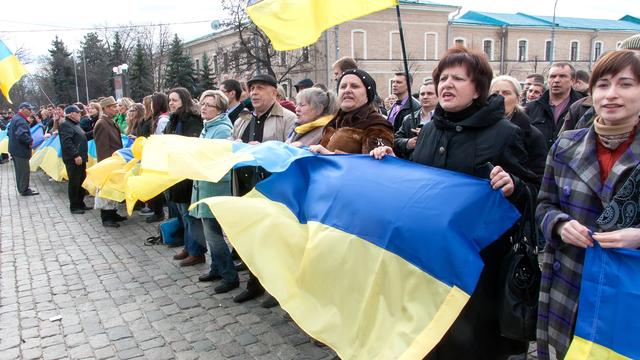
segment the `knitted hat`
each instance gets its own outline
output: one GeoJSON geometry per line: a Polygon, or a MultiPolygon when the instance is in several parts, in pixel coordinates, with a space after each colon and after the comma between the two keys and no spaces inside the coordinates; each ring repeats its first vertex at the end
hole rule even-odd
{"type": "Polygon", "coordinates": [[[376,90],[376,84],[374,79],[366,71],[359,69],[350,69],[352,70],[347,70],[343,72],[338,82],[338,88],[344,76],[349,75],[356,75],[363,83],[366,89],[367,99],[367,104],[370,104],[374,100],[377,93],[376,90]]]}
{"type": "Polygon", "coordinates": [[[619,49],[636,50],[640,50],[640,34],[637,34],[630,37],[629,37],[622,42],[619,48],[619,49]]]}

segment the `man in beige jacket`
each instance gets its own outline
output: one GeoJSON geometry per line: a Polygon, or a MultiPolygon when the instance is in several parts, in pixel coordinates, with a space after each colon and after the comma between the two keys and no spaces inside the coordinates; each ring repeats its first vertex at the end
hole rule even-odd
{"type": "MultiPolygon", "coordinates": [[[[277,80],[271,76],[266,74],[257,74],[248,83],[251,100],[254,110],[251,118],[247,119],[238,118],[234,125],[234,139],[251,144],[257,144],[266,141],[272,140],[284,142],[293,129],[296,118],[295,114],[284,108],[276,101],[277,93],[277,80]]],[[[242,196],[252,190],[258,181],[265,179],[270,174],[261,167],[242,167],[234,171],[233,184],[234,196],[242,196]]],[[[241,303],[262,295],[265,291],[256,277],[251,273],[246,289],[232,300],[241,303]]],[[[262,307],[273,307],[279,304],[270,294],[262,303],[262,307]]]]}

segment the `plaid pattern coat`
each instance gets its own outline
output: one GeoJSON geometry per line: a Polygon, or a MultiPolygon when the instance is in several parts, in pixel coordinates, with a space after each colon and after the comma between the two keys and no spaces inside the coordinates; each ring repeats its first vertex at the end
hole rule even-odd
{"type": "Polygon", "coordinates": [[[601,231],[596,224],[596,220],[621,186],[640,161],[640,130],[636,133],[635,138],[630,147],[615,164],[603,185],[600,179],[600,171],[596,150],[596,134],[593,127],[564,132],[553,145],[548,156],[542,185],[538,197],[536,217],[547,242],[543,259],[539,302],[537,338],[539,359],[563,359],[573,336],[577,311],[585,250],[565,243],[553,230],[557,223],[574,219],[593,231],[601,231]]]}

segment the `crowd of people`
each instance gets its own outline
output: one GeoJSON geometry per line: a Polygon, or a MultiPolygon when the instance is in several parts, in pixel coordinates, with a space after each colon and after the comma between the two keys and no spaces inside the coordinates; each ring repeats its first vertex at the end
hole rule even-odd
{"type": "MultiPolygon", "coordinates": [[[[28,160],[31,154],[29,127],[41,122],[47,133],[59,135],[67,173],[70,211],[78,215],[91,208],[85,204],[81,185],[86,175],[87,140],[94,138],[99,162],[122,147],[122,134],[132,138],[166,134],[213,139],[230,139],[250,144],[272,141],[285,142],[321,154],[368,154],[377,160],[393,155],[418,163],[484,178],[520,210],[537,197],[536,223],[546,242],[543,253],[537,339],[539,359],[564,358],[574,331],[584,251],[589,246],[636,248],[640,246],[640,232],[629,223],[606,233],[595,221],[637,165],[640,157],[640,141],[637,129],[640,112],[640,34],[626,40],[620,49],[603,54],[590,74],[562,61],[551,64],[547,76],[531,73],[522,84],[508,75],[495,76],[484,53],[458,46],[448,50],[438,62],[431,79],[419,85],[417,96],[411,95],[411,76],[398,72],[392,80],[392,95],[384,100],[379,97],[373,77],[349,58],[339,59],[333,66],[336,91],[306,79],[296,84],[296,101],[290,101],[273,76],[259,73],[245,83],[230,78],[195,99],[184,87],[146,96],[140,104],[126,97],[116,101],[111,95],[85,104],[46,106],[36,113],[32,105],[23,102],[8,124],[9,148],[15,166],[17,189],[22,196],[38,194],[29,187],[28,160]]],[[[243,196],[271,174],[261,167],[239,167],[216,183],[183,180],[148,202],[141,211],[150,223],[165,220],[165,205],[169,216],[179,220],[184,246],[174,257],[183,267],[204,263],[206,251],[211,253],[210,271],[200,276],[199,281],[219,281],[215,293],[224,293],[239,287],[238,268],[220,225],[205,204],[189,210],[190,204],[212,196],[243,196]]],[[[492,311],[499,300],[499,268],[511,245],[508,232],[480,253],[486,265],[469,303],[427,359],[500,359],[527,351],[528,342],[501,337],[496,311],[492,311]]],[[[101,198],[96,194],[94,207],[100,209],[103,226],[116,227],[127,218],[117,213],[117,202],[101,198]]],[[[265,292],[257,277],[250,273],[246,288],[232,299],[240,303],[257,297],[265,292]]],[[[278,306],[278,301],[269,295],[261,302],[264,307],[278,306]]],[[[8,113],[3,112],[2,125],[6,126],[8,113]]]]}

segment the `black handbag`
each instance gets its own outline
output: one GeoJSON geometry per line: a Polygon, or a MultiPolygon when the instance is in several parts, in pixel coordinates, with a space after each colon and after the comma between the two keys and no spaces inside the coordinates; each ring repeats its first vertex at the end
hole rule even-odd
{"type": "Polygon", "coordinates": [[[536,340],[536,331],[538,302],[541,274],[538,258],[537,245],[538,233],[535,221],[534,208],[535,200],[525,184],[526,190],[525,194],[526,198],[525,208],[522,214],[510,236],[511,246],[509,253],[503,259],[500,271],[500,291],[502,295],[499,299],[498,308],[498,318],[501,335],[507,338],[523,341],[536,340]]]}

